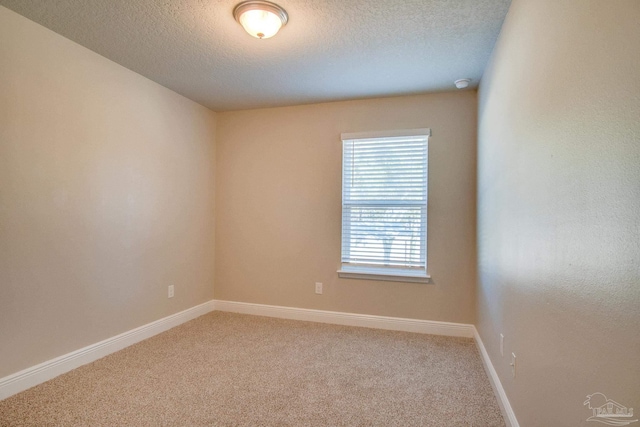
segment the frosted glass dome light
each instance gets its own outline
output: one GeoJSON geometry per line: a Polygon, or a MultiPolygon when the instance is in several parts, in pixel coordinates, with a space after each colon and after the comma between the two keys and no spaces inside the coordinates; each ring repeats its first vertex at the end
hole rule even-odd
{"type": "Polygon", "coordinates": [[[236,6],[233,12],[235,18],[251,36],[261,39],[269,38],[275,35],[288,21],[288,14],[283,8],[276,4],[267,1],[251,0],[240,3],[236,6]]]}

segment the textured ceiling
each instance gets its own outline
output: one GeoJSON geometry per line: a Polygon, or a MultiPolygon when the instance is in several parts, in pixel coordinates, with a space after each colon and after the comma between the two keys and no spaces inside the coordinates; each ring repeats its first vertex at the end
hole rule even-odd
{"type": "Polygon", "coordinates": [[[313,102],[453,90],[453,80],[472,77],[475,86],[481,77],[509,6],[511,0],[277,0],[289,13],[290,21],[275,38],[262,41],[249,36],[233,18],[232,11],[239,0],[0,0],[0,4],[108,58],[216,111],[309,103],[313,102]]]}

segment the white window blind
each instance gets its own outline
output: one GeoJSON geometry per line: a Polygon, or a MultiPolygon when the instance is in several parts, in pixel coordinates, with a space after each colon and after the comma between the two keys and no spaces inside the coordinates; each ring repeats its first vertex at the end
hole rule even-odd
{"type": "Polygon", "coordinates": [[[427,251],[427,206],[428,146],[429,128],[406,131],[369,134],[343,134],[342,261],[342,272],[355,271],[381,275],[418,276],[426,277],[427,251]]]}

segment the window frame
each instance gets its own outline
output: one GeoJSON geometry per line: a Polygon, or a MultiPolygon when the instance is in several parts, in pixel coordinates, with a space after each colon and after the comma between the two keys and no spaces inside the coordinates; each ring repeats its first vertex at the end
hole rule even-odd
{"type": "Polygon", "coordinates": [[[419,128],[417,129],[346,133],[341,133],[342,152],[341,183],[342,189],[341,238],[341,258],[340,267],[337,272],[341,278],[402,282],[423,283],[431,283],[431,276],[427,273],[428,259],[428,182],[428,146],[432,131],[428,128],[419,128]],[[424,249],[424,265],[418,267],[386,266],[358,263],[343,263],[342,255],[345,251],[343,234],[345,224],[344,209],[345,193],[344,179],[345,171],[345,142],[350,140],[377,139],[404,137],[414,137],[421,136],[426,137],[426,171],[427,175],[425,192],[424,215],[424,223],[425,237],[421,245],[424,249]]]}

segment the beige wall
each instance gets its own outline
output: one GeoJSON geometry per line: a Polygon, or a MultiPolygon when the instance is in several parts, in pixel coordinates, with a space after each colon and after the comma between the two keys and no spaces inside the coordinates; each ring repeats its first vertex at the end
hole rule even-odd
{"type": "Polygon", "coordinates": [[[478,254],[479,258],[478,328],[522,427],[583,426],[592,412],[583,405],[587,395],[597,391],[628,407],[633,407],[637,417],[640,407],[640,84],[640,1],[634,0],[514,0],[481,86],[479,108],[478,254]],[[498,335],[505,333],[505,354],[516,353],[518,362],[517,378],[511,378],[508,356],[500,357],[498,335]]]}
{"type": "Polygon", "coordinates": [[[213,295],[213,227],[215,114],[208,110],[0,6],[0,377],[26,368],[211,299],[213,295]],[[167,285],[176,285],[176,297],[167,300],[167,285]]]}
{"type": "Polygon", "coordinates": [[[337,311],[469,323],[474,321],[475,245],[476,108],[477,100],[475,91],[319,104],[302,106],[222,113],[218,114],[216,158],[216,299],[337,311]],[[341,132],[431,127],[433,135],[429,144],[428,269],[435,283],[429,285],[338,278],[336,271],[340,261],[341,209],[341,132]],[[315,295],[314,282],[324,283],[324,295],[315,295]]]}

